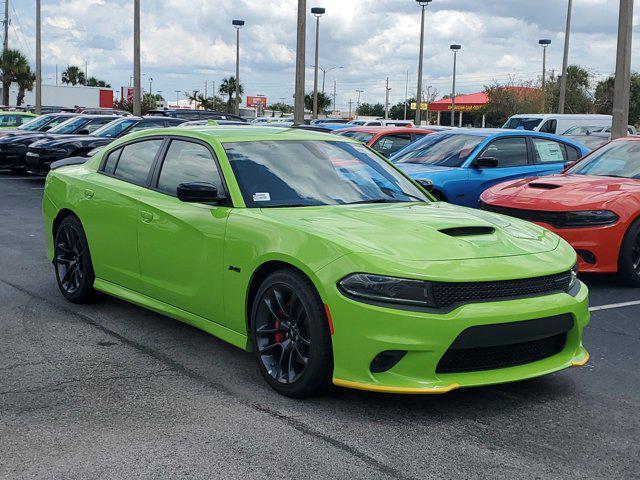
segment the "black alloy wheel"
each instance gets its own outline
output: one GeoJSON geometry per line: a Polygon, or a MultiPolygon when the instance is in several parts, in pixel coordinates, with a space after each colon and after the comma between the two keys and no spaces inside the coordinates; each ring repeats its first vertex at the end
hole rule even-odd
{"type": "Polygon", "coordinates": [[[618,268],[620,274],[627,283],[640,288],[640,219],[636,219],[630,226],[623,239],[620,251],[618,268]]]}
{"type": "Polygon", "coordinates": [[[258,290],[253,308],[252,321],[252,335],[253,349],[262,375],[273,388],[284,395],[296,398],[307,397],[319,393],[327,387],[330,382],[332,363],[331,342],[328,323],[322,302],[310,281],[300,273],[290,270],[283,270],[271,274],[258,290]]]}
{"type": "Polygon", "coordinates": [[[53,262],[58,286],[62,294],[70,301],[76,303],[84,303],[92,299],[95,293],[93,289],[94,274],[87,242],[81,223],[75,216],[71,215],[63,220],[56,232],[54,239],[54,258],[53,262]]]}

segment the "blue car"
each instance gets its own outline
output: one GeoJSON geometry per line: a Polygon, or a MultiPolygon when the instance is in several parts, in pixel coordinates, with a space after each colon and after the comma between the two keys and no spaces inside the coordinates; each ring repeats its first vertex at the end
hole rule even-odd
{"type": "Polygon", "coordinates": [[[464,206],[477,207],[481,193],[493,185],[513,179],[548,175],[558,173],[565,169],[567,165],[587,154],[590,150],[576,142],[554,135],[536,132],[494,129],[456,129],[429,135],[397,152],[390,160],[398,167],[414,179],[424,184],[432,183],[432,193],[441,200],[464,206]]]}

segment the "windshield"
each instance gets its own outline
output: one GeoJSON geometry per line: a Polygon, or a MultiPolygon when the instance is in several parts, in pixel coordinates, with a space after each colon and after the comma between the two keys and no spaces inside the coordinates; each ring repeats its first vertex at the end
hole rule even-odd
{"type": "Polygon", "coordinates": [[[140,121],[137,119],[118,119],[107,124],[95,130],[93,133],[94,136],[113,138],[120,136],[123,132],[133,125],[140,121]]]}
{"type": "Polygon", "coordinates": [[[223,144],[247,207],[279,207],[337,205],[364,203],[429,202],[428,198],[409,180],[393,167],[360,144],[336,141],[254,141],[223,144]]]}
{"type": "Polygon", "coordinates": [[[460,167],[478,145],[485,140],[485,136],[461,134],[443,133],[427,136],[423,141],[416,143],[414,147],[400,152],[397,156],[393,158],[394,162],[402,163],[423,164],[453,167],[460,167]]]}
{"type": "Polygon", "coordinates": [[[78,129],[90,121],[90,119],[81,117],[75,117],[61,123],[56,127],[51,129],[48,133],[61,134],[65,134],[74,133],[78,129]]]}
{"type": "Polygon", "coordinates": [[[338,133],[338,135],[347,137],[352,138],[359,141],[363,143],[366,143],[370,141],[374,136],[375,135],[371,133],[352,131],[346,131],[348,132],[344,132],[338,133]]]}
{"type": "Polygon", "coordinates": [[[532,131],[541,123],[542,119],[534,117],[511,117],[503,126],[502,128],[507,129],[517,129],[519,128],[532,131]]]}
{"type": "Polygon", "coordinates": [[[634,141],[621,141],[610,143],[595,151],[571,168],[565,172],[570,174],[604,176],[619,177],[636,179],[640,179],[640,142],[634,141]]]}
{"type": "Polygon", "coordinates": [[[31,120],[25,123],[18,127],[19,130],[34,131],[38,130],[41,127],[45,125],[52,120],[56,116],[52,115],[42,115],[31,120]]]}

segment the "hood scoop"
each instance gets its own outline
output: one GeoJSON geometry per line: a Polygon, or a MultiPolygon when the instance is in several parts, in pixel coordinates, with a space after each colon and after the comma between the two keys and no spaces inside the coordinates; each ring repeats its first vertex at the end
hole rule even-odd
{"type": "Polygon", "coordinates": [[[541,189],[550,190],[561,188],[561,185],[545,183],[535,182],[534,182],[527,185],[531,188],[541,189]]]}
{"type": "Polygon", "coordinates": [[[490,235],[495,232],[495,227],[483,226],[466,226],[464,227],[457,227],[447,228],[439,230],[439,232],[452,237],[462,237],[471,236],[490,235]]]}

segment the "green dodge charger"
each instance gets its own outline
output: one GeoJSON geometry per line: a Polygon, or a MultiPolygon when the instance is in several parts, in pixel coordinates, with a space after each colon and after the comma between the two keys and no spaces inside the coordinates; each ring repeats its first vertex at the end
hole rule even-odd
{"type": "Polygon", "coordinates": [[[588,355],[581,342],[583,329],[589,320],[587,288],[575,277],[576,253],[554,233],[524,221],[436,201],[417,184],[365,146],[347,138],[314,132],[270,127],[203,127],[147,130],[118,139],[82,164],[61,166],[49,172],[42,202],[48,257],[52,260],[60,292],[71,302],[88,302],[100,291],[186,322],[252,353],[263,377],[278,392],[296,399],[319,394],[332,384],[370,391],[405,393],[445,393],[454,389],[528,379],[587,363],[588,355]]]}

